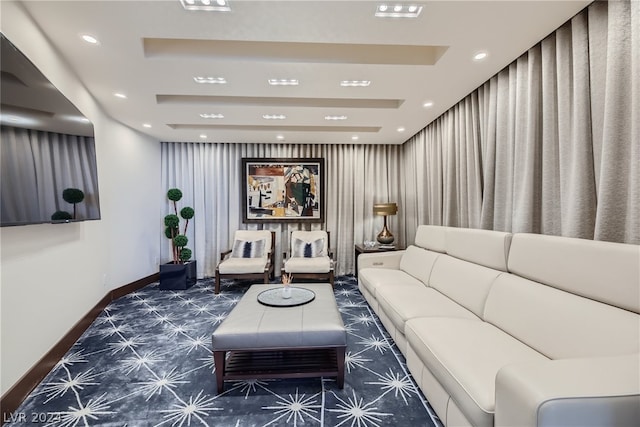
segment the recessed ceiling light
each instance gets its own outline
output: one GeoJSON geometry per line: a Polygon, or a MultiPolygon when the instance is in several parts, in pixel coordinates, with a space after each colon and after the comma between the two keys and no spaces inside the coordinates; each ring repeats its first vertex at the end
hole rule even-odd
{"type": "Polygon", "coordinates": [[[404,132],[405,130],[405,128],[403,127],[398,127],[397,130],[399,132],[404,132]]]}
{"type": "Polygon", "coordinates": [[[202,118],[209,119],[220,119],[224,118],[224,115],[222,114],[215,114],[217,113],[209,114],[204,113],[200,114],[201,119],[202,118]]]}
{"type": "Polygon", "coordinates": [[[225,78],[223,77],[206,77],[198,76],[193,78],[196,83],[205,84],[226,84],[227,82],[225,78]]]}
{"type": "Polygon", "coordinates": [[[347,118],[347,116],[343,115],[337,116],[339,115],[328,115],[323,118],[326,120],[346,120],[347,118]]]}
{"type": "Polygon", "coordinates": [[[114,93],[114,96],[122,99],[126,99],[128,97],[125,94],[121,93],[114,93]]]}
{"type": "Polygon", "coordinates": [[[279,140],[283,140],[286,138],[282,135],[278,135],[275,137],[279,140]]]}
{"type": "Polygon", "coordinates": [[[299,81],[296,79],[268,79],[268,83],[271,85],[276,86],[295,86],[299,85],[299,81]]]}
{"type": "Polygon", "coordinates": [[[152,125],[148,123],[144,123],[143,126],[143,127],[147,128],[151,128],[152,126],[152,125]]]}
{"type": "Polygon", "coordinates": [[[487,58],[488,54],[487,52],[481,51],[482,52],[477,52],[473,57],[473,58],[475,61],[479,61],[483,60],[487,58]]]}
{"type": "Polygon", "coordinates": [[[275,114],[269,115],[271,114],[266,114],[262,116],[264,119],[271,120],[282,120],[286,118],[286,116],[282,114],[275,114]]]}
{"type": "Polygon", "coordinates": [[[207,135],[205,134],[200,134],[200,138],[202,139],[206,139],[207,137],[207,135]]]}
{"type": "Polygon", "coordinates": [[[370,85],[372,81],[366,80],[344,80],[340,82],[340,85],[344,87],[366,87],[370,85]]]}
{"type": "Polygon", "coordinates": [[[422,10],[422,6],[413,4],[409,5],[396,4],[391,9],[387,4],[382,4],[376,7],[375,17],[390,18],[417,18],[420,14],[422,10]]]}
{"type": "Polygon", "coordinates": [[[82,34],[81,37],[85,42],[92,44],[99,44],[99,42],[97,38],[89,34],[82,34]]]}
{"type": "Polygon", "coordinates": [[[216,1],[208,0],[179,0],[185,10],[196,11],[206,11],[223,12],[227,12],[231,10],[228,0],[214,0],[216,1]]]}
{"type": "Polygon", "coordinates": [[[434,103],[432,102],[434,101],[426,101],[425,103],[424,101],[423,107],[428,108],[432,107],[434,103]]]}
{"type": "Polygon", "coordinates": [[[359,136],[358,135],[354,135],[350,138],[355,141],[359,139],[359,136]]]}

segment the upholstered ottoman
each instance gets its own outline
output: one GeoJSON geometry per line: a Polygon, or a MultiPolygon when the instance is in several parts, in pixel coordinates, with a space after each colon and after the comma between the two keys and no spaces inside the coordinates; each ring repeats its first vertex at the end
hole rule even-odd
{"type": "Polygon", "coordinates": [[[315,284],[295,284],[296,287],[310,290],[315,293],[315,298],[306,304],[290,307],[267,306],[258,301],[258,295],[267,290],[281,287],[281,285],[252,285],[228,316],[213,333],[212,340],[218,394],[224,391],[224,381],[234,379],[284,378],[321,377],[336,377],[338,386],[342,389],[344,382],[344,359],[346,347],[346,331],[334,297],[332,286],[327,283],[315,284]]]}

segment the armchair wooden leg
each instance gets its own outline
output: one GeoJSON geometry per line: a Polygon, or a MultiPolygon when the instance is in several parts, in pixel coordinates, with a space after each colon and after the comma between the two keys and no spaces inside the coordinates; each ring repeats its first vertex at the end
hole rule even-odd
{"type": "Polygon", "coordinates": [[[219,271],[216,271],[215,280],[214,294],[219,294],[220,290],[220,282],[219,271]]]}
{"type": "Polygon", "coordinates": [[[264,274],[263,283],[265,284],[267,284],[271,281],[269,279],[270,273],[269,271],[265,271],[264,274]]]}

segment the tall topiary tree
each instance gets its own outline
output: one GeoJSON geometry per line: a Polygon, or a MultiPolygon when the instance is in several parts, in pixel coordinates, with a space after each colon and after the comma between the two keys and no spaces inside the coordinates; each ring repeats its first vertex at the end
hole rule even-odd
{"type": "Polygon", "coordinates": [[[165,231],[165,236],[171,240],[172,244],[172,256],[174,264],[181,264],[190,260],[192,256],[192,251],[186,247],[188,240],[186,236],[189,222],[194,216],[194,210],[190,207],[183,207],[178,214],[177,203],[182,197],[182,191],[176,188],[173,188],[167,191],[167,197],[173,204],[174,213],[166,215],[164,219],[165,231]],[[180,218],[185,219],[184,229],[180,233],[180,218]]]}

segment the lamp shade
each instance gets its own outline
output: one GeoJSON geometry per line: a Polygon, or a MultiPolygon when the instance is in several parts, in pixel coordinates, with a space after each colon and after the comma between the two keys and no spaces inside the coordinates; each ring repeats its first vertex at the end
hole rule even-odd
{"type": "Polygon", "coordinates": [[[375,215],[383,216],[394,215],[397,213],[397,204],[395,203],[380,203],[378,204],[374,204],[373,211],[375,215]]]}

